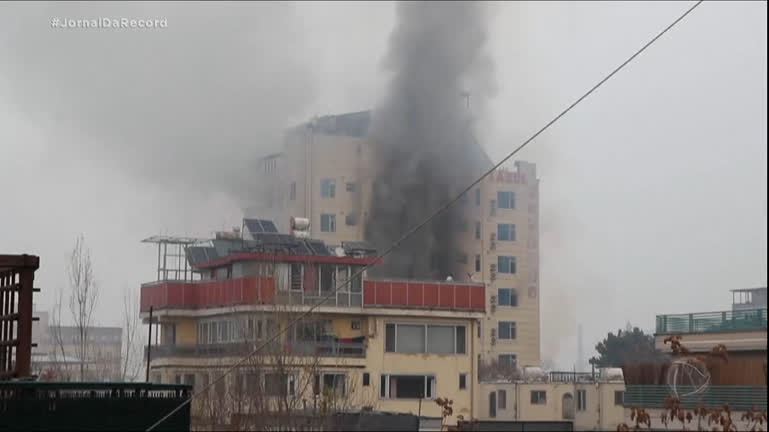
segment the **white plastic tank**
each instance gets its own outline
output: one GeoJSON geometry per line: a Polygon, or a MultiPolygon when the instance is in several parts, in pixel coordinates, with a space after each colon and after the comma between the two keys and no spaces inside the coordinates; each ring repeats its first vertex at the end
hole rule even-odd
{"type": "Polygon", "coordinates": [[[599,379],[603,381],[624,381],[624,376],[623,372],[621,368],[611,367],[605,368],[599,368],[599,379]]]}
{"type": "Polygon", "coordinates": [[[295,217],[291,217],[290,221],[291,231],[305,231],[309,229],[310,224],[310,220],[307,218],[295,217]]]}

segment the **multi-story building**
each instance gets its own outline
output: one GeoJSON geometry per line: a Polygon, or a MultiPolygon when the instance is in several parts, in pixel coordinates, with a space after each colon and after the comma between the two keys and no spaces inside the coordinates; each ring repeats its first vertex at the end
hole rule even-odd
{"type": "Polygon", "coordinates": [[[48,318],[48,313],[41,311],[34,312],[40,318],[32,324],[33,342],[38,345],[32,349],[32,368],[34,373],[44,379],[96,381],[112,381],[121,380],[122,338],[122,327],[112,327],[90,326],[85,330],[85,349],[83,354],[80,343],[81,338],[79,329],[74,326],[65,326],[51,325],[48,318]],[[84,377],[80,379],[80,368],[82,364],[84,371],[84,377]]]}
{"type": "MultiPolygon", "coordinates": [[[[419,414],[423,417],[440,417],[440,409],[432,399],[443,396],[454,400],[454,416],[473,417],[481,341],[479,324],[485,317],[486,289],[482,283],[373,279],[360,270],[376,261],[369,251],[345,243],[346,248],[331,248],[321,241],[278,233],[273,223],[265,220],[244,220],[244,231],[218,234],[211,240],[185,246],[190,270],[177,280],[170,279],[178,274],[161,271],[162,279],[141,286],[141,317],[159,327],[159,344],[149,347],[151,378],[155,381],[206,386],[248,354],[257,352],[214,386],[215,392],[228,397],[227,422],[238,416],[254,414],[255,407],[242,408],[238,394],[248,401],[262,396],[270,408],[278,409],[277,401],[289,399],[288,410],[318,410],[329,403],[328,395],[342,397],[333,402],[355,408],[368,407],[377,410],[419,414]]],[[[160,247],[176,239],[155,239],[160,247]]],[[[197,416],[205,410],[197,405],[197,416]]]]}
{"type": "MultiPolygon", "coordinates": [[[[453,234],[457,239],[455,279],[480,282],[486,285],[486,313],[481,322],[481,352],[485,360],[495,360],[504,364],[540,365],[540,320],[538,218],[538,182],[535,165],[517,161],[513,169],[504,169],[494,172],[458,203],[464,216],[453,234]]],[[[288,131],[282,151],[262,158],[260,167],[259,196],[249,213],[274,219],[281,230],[288,231],[291,217],[309,218],[311,235],[332,245],[340,245],[344,242],[364,241],[377,164],[372,143],[367,133],[371,119],[371,112],[363,112],[321,117],[288,131]]],[[[474,154],[488,169],[493,165],[481,147],[469,142],[474,154]]]]}

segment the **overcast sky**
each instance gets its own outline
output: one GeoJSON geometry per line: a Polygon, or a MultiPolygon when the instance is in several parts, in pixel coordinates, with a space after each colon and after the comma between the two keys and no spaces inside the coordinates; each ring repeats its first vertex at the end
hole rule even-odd
{"type": "MultiPolygon", "coordinates": [[[[96,318],[101,325],[118,325],[122,289],[154,278],[155,250],[139,240],[154,234],[209,236],[212,230],[237,225],[251,190],[249,171],[256,157],[278,146],[280,130],[312,116],[373,108],[390,79],[381,66],[395,17],[391,3],[214,4],[210,3],[1,4],[0,11],[0,253],[30,253],[40,255],[38,307],[49,309],[54,291],[64,285],[66,256],[80,232],[91,247],[102,297],[96,318]],[[168,28],[155,30],[52,29],[51,19],[102,17],[167,18],[168,28]]],[[[586,355],[607,332],[631,323],[652,331],[655,314],[729,309],[732,289],[767,285],[767,236],[767,27],[765,2],[707,2],[518,156],[537,164],[541,181],[541,269],[543,357],[570,369],[577,351],[576,324],[583,324],[586,355]]],[[[478,132],[490,156],[496,161],[550,119],[692,4],[627,2],[537,3],[494,3],[488,49],[495,64],[497,89],[478,132]]]]}

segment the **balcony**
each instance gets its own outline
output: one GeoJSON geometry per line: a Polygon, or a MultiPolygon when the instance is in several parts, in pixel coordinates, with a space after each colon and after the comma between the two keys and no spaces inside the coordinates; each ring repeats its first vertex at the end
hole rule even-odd
{"type": "MultiPolygon", "coordinates": [[[[765,386],[709,386],[703,393],[687,396],[695,390],[690,385],[677,388],[679,395],[684,395],[681,399],[682,408],[691,409],[696,407],[701,403],[710,408],[719,408],[728,403],[732,410],[742,411],[752,408],[767,410],[767,390],[765,386]]],[[[627,385],[624,396],[624,407],[665,408],[665,398],[672,395],[670,387],[665,385],[627,385]]]]}
{"type": "Polygon", "coordinates": [[[472,283],[424,282],[405,280],[364,280],[363,301],[364,307],[406,308],[429,309],[442,309],[455,311],[478,312],[485,312],[485,285],[472,283]]]}
{"type": "Polygon", "coordinates": [[[656,316],[656,334],[683,334],[729,332],[738,332],[767,330],[767,308],[759,309],[732,311],[680,314],[660,315],[656,316]]]}
{"type": "Polygon", "coordinates": [[[356,290],[333,292],[333,285],[310,291],[286,289],[276,289],[275,279],[271,277],[247,277],[246,278],[198,281],[163,281],[141,285],[140,312],[148,312],[151,305],[155,309],[195,309],[265,304],[298,305],[314,305],[322,302],[323,306],[354,308],[397,308],[432,309],[472,312],[483,312],[485,308],[485,287],[481,284],[470,283],[428,282],[397,280],[364,280],[362,290],[359,284],[356,290]]]}
{"type": "Polygon", "coordinates": [[[180,308],[191,309],[219,307],[253,304],[269,304],[275,301],[275,283],[272,277],[249,277],[234,279],[197,281],[164,281],[141,285],[141,293],[140,308],[141,312],[147,312],[152,305],[155,309],[170,308],[180,308]]]}
{"type": "MultiPolygon", "coordinates": [[[[334,342],[290,342],[282,344],[272,343],[263,352],[275,355],[282,348],[282,352],[288,355],[307,356],[330,357],[364,358],[366,353],[366,343],[334,342]]],[[[201,344],[179,345],[152,345],[151,350],[151,359],[175,357],[202,357],[244,356],[252,352],[259,345],[255,343],[225,343],[223,344],[201,344]]],[[[145,359],[147,354],[147,348],[145,347],[145,359]]]]}

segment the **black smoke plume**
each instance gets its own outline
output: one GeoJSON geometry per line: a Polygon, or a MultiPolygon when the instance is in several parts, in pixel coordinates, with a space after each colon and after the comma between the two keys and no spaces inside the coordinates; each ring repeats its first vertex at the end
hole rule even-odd
{"type": "MultiPolygon", "coordinates": [[[[482,150],[474,143],[468,93],[472,99],[472,112],[483,112],[483,101],[493,92],[493,65],[484,49],[487,38],[486,10],[483,4],[458,2],[442,3],[435,2],[417,3],[408,2],[397,5],[396,25],[391,37],[385,66],[392,74],[392,80],[385,98],[375,111],[371,133],[375,147],[378,169],[367,227],[367,237],[381,251],[461,191],[482,169],[482,150]]],[[[453,272],[456,264],[455,232],[462,226],[461,209],[456,206],[444,213],[394,251],[376,271],[387,276],[418,278],[442,278],[453,272]]]]}

